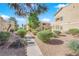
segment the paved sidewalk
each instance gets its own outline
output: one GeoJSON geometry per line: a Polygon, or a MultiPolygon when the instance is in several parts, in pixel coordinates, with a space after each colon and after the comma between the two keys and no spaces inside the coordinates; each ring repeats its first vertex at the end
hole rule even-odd
{"type": "Polygon", "coordinates": [[[43,56],[42,51],[41,53],[40,49],[35,41],[35,40],[32,36],[31,34],[27,34],[26,37],[28,46],[27,44],[27,56],[43,56]]]}

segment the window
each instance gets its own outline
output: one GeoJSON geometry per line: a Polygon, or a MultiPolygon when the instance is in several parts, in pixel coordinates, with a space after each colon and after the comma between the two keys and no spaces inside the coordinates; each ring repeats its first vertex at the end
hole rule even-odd
{"type": "Polygon", "coordinates": [[[60,18],[56,18],[56,21],[60,20],[58,19],[60,18]]]}
{"type": "Polygon", "coordinates": [[[61,29],[62,31],[62,26],[60,25],[56,25],[56,30],[60,31],[61,29]]]}
{"type": "Polygon", "coordinates": [[[63,18],[64,17],[60,17],[55,19],[57,20],[55,21],[61,20],[62,22],[63,18]]]}
{"type": "Polygon", "coordinates": [[[61,17],[61,21],[63,21],[63,17],[61,17]]]}

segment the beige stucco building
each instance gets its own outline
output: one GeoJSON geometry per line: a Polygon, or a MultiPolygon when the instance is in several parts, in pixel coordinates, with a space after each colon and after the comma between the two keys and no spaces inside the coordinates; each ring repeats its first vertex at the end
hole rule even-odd
{"type": "Polygon", "coordinates": [[[1,17],[0,18],[0,31],[10,31],[10,29],[15,29],[15,23],[12,21],[9,22],[5,20],[1,17]],[[9,27],[10,27],[10,28],[9,29],[9,27]]]}
{"type": "Polygon", "coordinates": [[[9,32],[11,29],[15,30],[16,29],[16,25],[14,21],[9,21],[11,22],[8,22],[10,27],[9,32]]]}
{"type": "Polygon", "coordinates": [[[0,19],[0,31],[7,31],[9,25],[1,16],[0,19]]]}
{"type": "Polygon", "coordinates": [[[74,4],[70,4],[64,7],[57,11],[57,13],[55,15],[55,22],[54,22],[52,30],[57,30],[66,31],[72,28],[79,28],[79,4],[75,3],[74,4]]]}
{"type": "Polygon", "coordinates": [[[51,24],[48,22],[41,22],[40,25],[40,27],[42,30],[47,29],[51,29],[51,24]]]}

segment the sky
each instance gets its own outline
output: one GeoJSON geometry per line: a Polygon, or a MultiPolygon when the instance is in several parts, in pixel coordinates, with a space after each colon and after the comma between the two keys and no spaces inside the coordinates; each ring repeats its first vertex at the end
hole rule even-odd
{"type": "MultiPolygon", "coordinates": [[[[50,22],[50,23],[54,22],[55,18],[55,14],[57,11],[58,10],[62,7],[64,7],[68,5],[69,4],[63,3],[45,3],[48,8],[48,11],[38,16],[40,21],[45,22],[50,22]]],[[[20,27],[22,24],[26,24],[27,22],[27,18],[19,17],[16,15],[15,14],[15,10],[9,7],[8,4],[4,3],[0,3],[0,16],[1,16],[6,20],[10,17],[15,17],[20,27]]]]}

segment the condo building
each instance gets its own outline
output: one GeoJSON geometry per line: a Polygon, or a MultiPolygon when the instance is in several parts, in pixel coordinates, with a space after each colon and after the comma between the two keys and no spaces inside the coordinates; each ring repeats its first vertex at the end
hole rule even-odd
{"type": "Polygon", "coordinates": [[[79,4],[77,3],[73,3],[75,4],[70,4],[62,8],[61,8],[56,12],[55,17],[55,23],[54,21],[53,26],[52,30],[66,31],[73,28],[79,28],[79,4]]]}
{"type": "Polygon", "coordinates": [[[15,27],[15,23],[13,21],[9,21],[11,22],[4,20],[1,16],[0,18],[0,31],[10,31],[12,28],[14,31],[15,27]]]}

